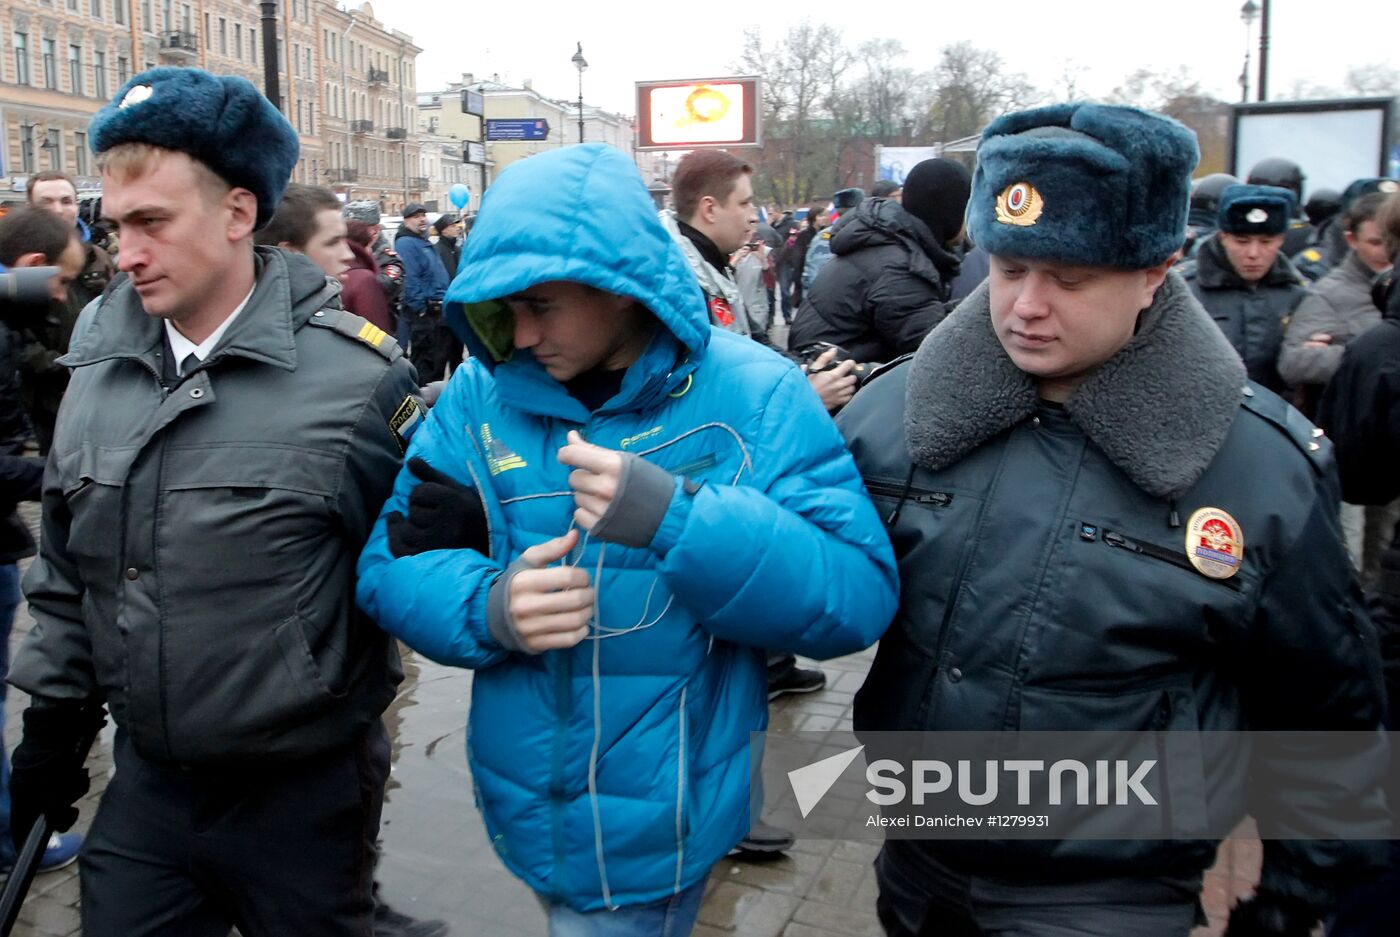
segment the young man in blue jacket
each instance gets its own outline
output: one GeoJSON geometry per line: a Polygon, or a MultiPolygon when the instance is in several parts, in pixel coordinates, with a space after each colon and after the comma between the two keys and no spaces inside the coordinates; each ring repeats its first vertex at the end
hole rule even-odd
{"type": "Polygon", "coordinates": [[[475,669],[468,752],[486,828],[500,856],[547,904],[553,934],[686,934],[693,924],[708,871],[749,829],[749,735],[766,727],[765,647],[786,647],[819,659],[854,652],[878,639],[896,607],[896,574],[888,541],[839,435],[800,370],[767,348],[710,325],[703,296],[681,253],[658,221],[639,175],[625,154],[588,144],[545,154],[512,166],[489,191],[447,300],[473,357],[452,378],[407,452],[410,468],[401,474],[359,564],[361,607],[410,646],[436,661],[475,669]]]}

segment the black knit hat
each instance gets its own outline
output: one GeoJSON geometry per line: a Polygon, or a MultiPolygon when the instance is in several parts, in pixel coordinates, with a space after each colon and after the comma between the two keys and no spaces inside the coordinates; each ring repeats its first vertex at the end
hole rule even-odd
{"type": "Polygon", "coordinates": [[[920,162],[911,169],[904,181],[902,203],[904,209],[927,225],[940,245],[946,245],[956,237],[963,227],[965,212],[971,189],[971,175],[965,167],[956,161],[944,158],[934,158],[920,162]]]}

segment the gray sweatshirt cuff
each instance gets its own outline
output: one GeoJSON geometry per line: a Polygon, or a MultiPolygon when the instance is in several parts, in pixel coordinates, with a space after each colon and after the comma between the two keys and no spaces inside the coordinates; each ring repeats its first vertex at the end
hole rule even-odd
{"type": "Polygon", "coordinates": [[[591,530],[591,535],[605,541],[635,548],[649,547],[668,510],[675,491],[675,478],[670,472],[631,453],[622,453],[623,464],[617,490],[604,514],[591,530]]]}
{"type": "Polygon", "coordinates": [[[491,636],[506,650],[530,654],[536,653],[526,649],[522,643],[509,610],[509,592],[511,580],[520,571],[533,568],[530,564],[520,561],[515,561],[492,584],[488,594],[487,623],[491,636]]]}

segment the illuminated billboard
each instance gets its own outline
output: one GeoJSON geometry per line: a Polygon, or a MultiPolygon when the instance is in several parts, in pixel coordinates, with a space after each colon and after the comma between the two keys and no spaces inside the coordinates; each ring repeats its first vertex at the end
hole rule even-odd
{"type": "Polygon", "coordinates": [[[637,89],[638,136],[636,148],[640,150],[685,150],[706,147],[732,147],[761,145],[759,77],[727,77],[712,79],[638,82],[637,89]]]}

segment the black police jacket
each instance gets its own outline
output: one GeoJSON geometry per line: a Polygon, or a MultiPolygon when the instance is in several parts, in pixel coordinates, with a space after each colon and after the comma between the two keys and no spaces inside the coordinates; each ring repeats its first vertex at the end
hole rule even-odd
{"type": "Polygon", "coordinates": [[[861,362],[883,362],[913,351],[926,334],[945,317],[950,283],[960,267],[957,257],[936,243],[929,227],[889,199],[871,199],[861,204],[831,239],[833,259],[825,265],[807,291],[790,331],[789,348],[800,349],[822,341],[840,346],[861,362]]]}
{"type": "Polygon", "coordinates": [[[1276,392],[1282,392],[1286,386],[1277,369],[1277,361],[1288,316],[1306,294],[1304,282],[1281,250],[1265,277],[1256,283],[1249,283],[1237,275],[1215,233],[1202,242],[1193,261],[1183,265],[1181,275],[1197,299],[1215,321],[1245,363],[1249,378],[1276,392]]]}
{"type": "MultiPolygon", "coordinates": [[[[1382,703],[1375,639],[1339,535],[1335,475],[1327,443],[1281,399],[1247,380],[1238,359],[1177,275],[1170,274],[1128,345],[1084,382],[1061,409],[1039,403],[1035,383],[1009,360],[989,325],[989,289],[980,286],[906,362],[862,388],[838,420],[895,547],[902,583],[901,606],[854,705],[856,731],[1374,729],[1381,723],[1382,703]],[[1228,514],[1236,539],[1234,575],[1212,579],[1192,565],[1189,532],[1203,508],[1228,514]]],[[[916,845],[952,868],[1011,881],[1197,878],[1215,859],[1213,840],[1048,840],[920,841],[916,845]]],[[[1387,767],[1382,739],[1347,751],[1337,787],[1323,792],[1290,781],[1289,761],[1263,742],[1205,770],[1174,799],[1228,819],[1252,809],[1291,819],[1308,812],[1365,818],[1377,831],[1389,828],[1378,784],[1387,767]],[[1251,771],[1269,782],[1248,788],[1251,771]]],[[[1266,843],[1263,885],[1324,908],[1348,875],[1384,860],[1376,842],[1329,843],[1276,839],[1266,843]]]]}

